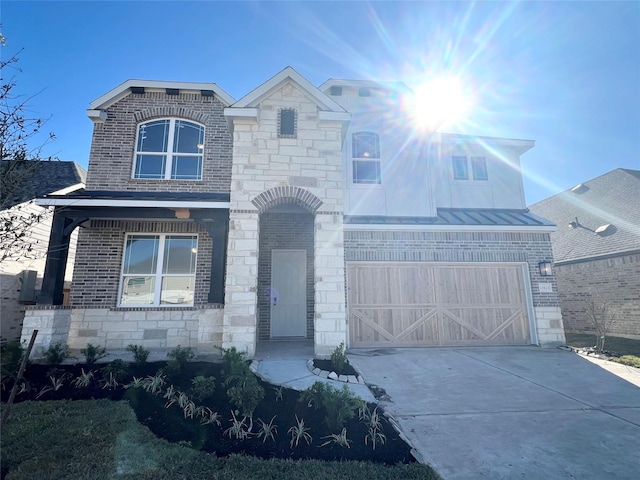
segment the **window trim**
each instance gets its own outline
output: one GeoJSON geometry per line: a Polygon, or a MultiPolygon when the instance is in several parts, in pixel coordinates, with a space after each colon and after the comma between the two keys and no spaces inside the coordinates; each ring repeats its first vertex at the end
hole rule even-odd
{"type": "Polygon", "coordinates": [[[371,131],[358,131],[351,134],[351,167],[350,172],[352,185],[356,185],[368,187],[380,185],[382,184],[382,170],[381,155],[380,136],[378,133],[371,131]],[[355,156],[355,148],[354,148],[357,137],[366,135],[375,137],[375,148],[372,156],[363,156],[359,157],[355,156]],[[377,163],[377,176],[376,181],[359,181],[354,174],[354,171],[357,163],[377,163]]]}
{"type": "Polygon", "coordinates": [[[298,116],[297,109],[293,108],[278,108],[277,127],[277,134],[278,138],[293,138],[293,139],[297,138],[297,124],[298,116]],[[282,116],[284,112],[293,112],[293,133],[289,134],[282,133],[282,116]]]}
{"type": "Polygon", "coordinates": [[[131,178],[135,180],[152,180],[160,181],[164,180],[179,181],[202,181],[203,177],[204,159],[204,146],[206,131],[206,126],[198,122],[188,119],[177,117],[161,117],[151,119],[137,124],[131,178]],[[141,128],[145,125],[164,120],[169,120],[169,129],[167,139],[167,152],[142,152],[138,150],[141,128]],[[203,146],[200,153],[191,153],[173,152],[174,146],[176,124],[178,121],[195,125],[202,128],[203,146]],[[150,156],[165,157],[163,175],[159,178],[147,178],[136,176],[136,171],[138,167],[138,156],[150,156]],[[173,178],[174,157],[191,157],[200,159],[199,174],[199,178],[173,178]]]}
{"type": "Polygon", "coordinates": [[[117,308],[160,308],[193,307],[195,304],[195,288],[197,277],[199,236],[195,233],[168,233],[146,232],[129,232],[125,234],[122,252],[120,275],[117,302],[117,308]],[[124,274],[127,242],[132,237],[158,237],[158,253],[155,268],[155,273],[146,275],[138,274],[124,274]],[[165,243],[167,237],[186,237],[195,238],[196,248],[194,266],[194,270],[192,274],[167,274],[163,273],[165,243]],[[194,288],[192,302],[188,304],[162,304],[162,279],[166,277],[186,277],[192,275],[194,288]],[[153,303],[134,304],[132,303],[122,303],[122,297],[125,284],[125,278],[129,277],[154,277],[156,286],[153,303]]]}
{"type": "Polygon", "coordinates": [[[451,155],[451,168],[453,181],[458,182],[489,182],[488,165],[487,157],[484,155],[476,155],[472,156],[466,155],[451,155]],[[454,163],[458,159],[464,159],[465,172],[465,176],[455,176],[457,172],[454,163]],[[482,168],[477,167],[478,163],[476,163],[481,160],[482,162],[482,168]],[[482,173],[485,175],[480,175],[482,173]]]}

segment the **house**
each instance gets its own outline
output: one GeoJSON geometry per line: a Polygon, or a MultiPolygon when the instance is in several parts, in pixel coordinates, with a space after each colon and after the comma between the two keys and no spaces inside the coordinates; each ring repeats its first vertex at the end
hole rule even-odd
{"type": "Polygon", "coordinates": [[[567,332],[594,332],[594,326],[588,315],[591,303],[608,305],[607,317],[614,315],[608,334],[640,339],[640,170],[623,169],[619,168],[534,204],[529,208],[535,213],[551,220],[558,225],[557,231],[551,233],[555,268],[564,323],[567,332]]]}
{"type": "Polygon", "coordinates": [[[401,106],[403,97],[411,94],[404,85],[332,79],[317,88],[290,66],[236,101],[217,85],[129,80],[91,103],[87,114],[95,122],[86,190],[65,196],[48,195],[39,204],[57,207],[50,249],[65,249],[68,231],[81,227],[69,308],[58,308],[63,265],[49,261],[41,304],[30,310],[22,338],[41,328],[40,349],[61,340],[78,349],[91,342],[115,349],[138,343],[149,348],[195,347],[201,352],[234,346],[252,356],[257,342],[275,339],[310,339],[318,356],[329,355],[342,341],[350,347],[523,344],[557,345],[565,342],[554,276],[542,278],[539,263],[551,259],[550,233],[555,226],[525,209],[519,157],[535,145],[533,141],[418,132],[401,106]]]}
{"type": "MultiPolygon", "coordinates": [[[[73,161],[14,161],[2,160],[2,173],[3,177],[0,221],[9,221],[13,234],[4,231],[0,249],[0,338],[2,342],[20,339],[25,305],[34,304],[37,292],[41,285],[53,213],[46,208],[35,205],[35,199],[48,194],[63,195],[84,187],[86,171],[73,161]],[[24,235],[19,240],[17,235],[24,235]]],[[[71,281],[77,233],[72,237],[68,254],[68,264],[63,287],[69,289],[71,281]]]]}

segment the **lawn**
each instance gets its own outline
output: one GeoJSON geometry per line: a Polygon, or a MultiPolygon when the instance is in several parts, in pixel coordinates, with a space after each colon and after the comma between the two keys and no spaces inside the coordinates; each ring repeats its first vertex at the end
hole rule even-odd
{"type": "Polygon", "coordinates": [[[105,400],[51,401],[28,401],[12,406],[11,416],[1,438],[2,462],[2,478],[7,480],[28,479],[72,479],[85,480],[111,478],[134,479],[236,479],[336,480],[343,479],[411,479],[438,480],[438,476],[427,466],[416,463],[388,466],[375,463],[350,461],[330,462],[315,460],[258,459],[253,457],[235,455],[220,457],[157,438],[144,426],[139,423],[128,403],[105,400]]]}

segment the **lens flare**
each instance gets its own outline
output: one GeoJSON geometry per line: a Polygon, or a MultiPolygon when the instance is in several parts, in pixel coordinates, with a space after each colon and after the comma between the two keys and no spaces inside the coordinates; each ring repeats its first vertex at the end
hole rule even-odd
{"type": "Polygon", "coordinates": [[[457,78],[453,77],[442,76],[428,81],[417,86],[413,90],[413,95],[405,97],[405,107],[419,128],[431,131],[435,131],[446,128],[459,121],[463,121],[472,106],[472,101],[457,78]]]}

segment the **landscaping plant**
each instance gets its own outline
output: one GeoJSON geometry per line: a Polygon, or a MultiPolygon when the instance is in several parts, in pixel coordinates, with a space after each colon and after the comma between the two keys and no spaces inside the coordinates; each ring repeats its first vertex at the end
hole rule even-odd
{"type": "Polygon", "coordinates": [[[85,356],[86,366],[91,366],[95,364],[99,359],[104,358],[107,354],[105,348],[100,346],[96,346],[90,343],[88,343],[85,349],[81,349],[81,354],[85,356]]]}
{"type": "Polygon", "coordinates": [[[136,365],[141,366],[146,363],[150,353],[150,351],[142,346],[138,345],[129,344],[126,349],[126,350],[133,353],[136,365]]]}
{"type": "Polygon", "coordinates": [[[191,396],[196,400],[201,402],[206,399],[214,396],[215,390],[215,376],[204,376],[200,375],[192,378],[191,396]]]}
{"type": "Polygon", "coordinates": [[[335,388],[324,382],[318,381],[304,391],[301,397],[301,401],[307,402],[308,406],[312,406],[317,409],[323,409],[325,412],[325,421],[328,428],[335,431],[338,428],[342,428],[346,421],[354,417],[355,413],[361,403],[345,383],[341,389],[335,388]]]}
{"type": "Polygon", "coordinates": [[[231,402],[239,409],[243,416],[248,418],[250,422],[249,427],[250,432],[253,424],[252,420],[255,409],[259,403],[264,397],[264,389],[258,382],[256,377],[250,369],[247,363],[244,359],[244,353],[240,353],[233,346],[232,349],[223,349],[223,368],[222,373],[225,379],[223,383],[227,389],[227,394],[231,402]]]}
{"type": "Polygon", "coordinates": [[[58,343],[56,344],[50,345],[48,349],[44,352],[44,356],[45,360],[48,365],[59,365],[63,363],[67,358],[71,358],[68,345],[64,343],[58,343]]]}
{"type": "Polygon", "coordinates": [[[335,348],[331,355],[331,362],[334,370],[339,373],[343,373],[345,365],[348,365],[349,363],[346,353],[346,348],[344,342],[341,342],[339,346],[335,348]]]}

